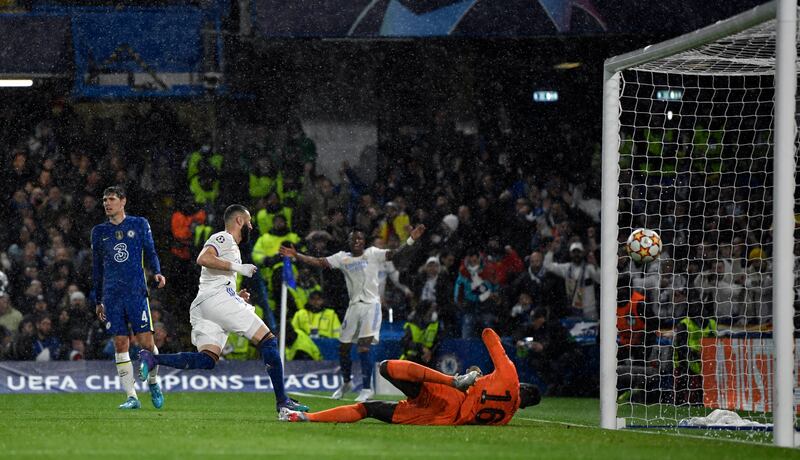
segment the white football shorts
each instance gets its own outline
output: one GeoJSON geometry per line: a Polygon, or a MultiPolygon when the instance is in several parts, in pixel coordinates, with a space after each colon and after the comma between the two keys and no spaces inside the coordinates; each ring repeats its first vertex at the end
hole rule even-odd
{"type": "Polygon", "coordinates": [[[199,293],[191,304],[190,313],[190,322],[192,327],[191,338],[192,344],[199,348],[205,345],[214,345],[222,349],[227,342],[228,334],[232,332],[245,337],[250,340],[264,323],[255,313],[255,307],[246,303],[232,288],[228,287],[199,293]]]}
{"type": "Polygon", "coordinates": [[[372,337],[372,343],[376,345],[379,341],[380,330],[382,319],[382,312],[380,303],[354,303],[349,305],[345,314],[344,320],[341,326],[341,333],[339,339],[340,343],[354,343],[360,338],[372,337]]]}

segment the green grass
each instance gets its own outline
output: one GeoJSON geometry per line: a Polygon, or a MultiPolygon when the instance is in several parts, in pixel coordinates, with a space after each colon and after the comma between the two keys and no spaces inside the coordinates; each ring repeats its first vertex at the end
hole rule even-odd
{"type": "MultiPolygon", "coordinates": [[[[144,399],[142,410],[126,412],[115,409],[124,397],[113,394],[0,395],[0,458],[134,458],[145,459],[170,458],[273,458],[326,459],[330,458],[467,459],[519,458],[588,459],[735,459],[800,459],[800,451],[776,448],[767,445],[632,431],[609,431],[597,429],[599,401],[591,399],[552,398],[544,400],[540,406],[519,411],[509,426],[501,427],[421,427],[390,425],[368,419],[356,424],[285,424],[277,421],[272,393],[168,393],[166,407],[158,412],[144,399]]],[[[302,400],[318,410],[335,406],[337,401],[305,396],[302,400]]]]}

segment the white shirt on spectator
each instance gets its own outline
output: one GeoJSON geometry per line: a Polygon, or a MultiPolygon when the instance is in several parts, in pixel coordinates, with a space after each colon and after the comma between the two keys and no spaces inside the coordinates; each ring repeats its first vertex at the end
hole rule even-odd
{"type": "Polygon", "coordinates": [[[573,296],[568,299],[569,306],[576,308],[581,309],[585,318],[598,319],[598,313],[597,302],[595,294],[595,283],[600,283],[600,273],[596,266],[585,262],[581,264],[576,264],[571,262],[563,263],[557,263],[553,261],[554,256],[552,252],[548,252],[544,258],[543,265],[546,270],[559,276],[564,278],[567,296],[573,296]]]}

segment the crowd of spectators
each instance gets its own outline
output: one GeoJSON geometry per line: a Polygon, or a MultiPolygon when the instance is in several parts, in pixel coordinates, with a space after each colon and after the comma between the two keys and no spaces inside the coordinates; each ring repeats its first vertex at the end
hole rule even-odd
{"type": "MultiPolygon", "coordinates": [[[[572,315],[597,318],[598,200],[584,198],[584,185],[574,186],[561,175],[518,160],[506,139],[489,140],[460,132],[437,116],[429,128],[403,129],[381,144],[375,181],[366,184],[358,165],[342,164],[337,178],[316,173],[316,148],[295,118],[274,129],[271,136],[255,145],[172,138],[168,141],[156,133],[185,131],[168,109],[156,108],[131,114],[134,120],[96,119],[88,124],[63,105],[9,147],[4,159],[0,187],[5,225],[0,234],[0,264],[7,277],[0,302],[3,342],[0,357],[18,359],[50,359],[103,358],[106,344],[103,325],[95,319],[93,300],[85,298],[91,286],[90,229],[105,219],[100,200],[103,188],[114,183],[128,189],[128,213],[149,218],[170,287],[165,293],[152,292],[155,315],[171,344],[186,343],[185,307],[192,296],[196,273],[192,260],[208,233],[220,225],[220,212],[231,202],[242,202],[251,208],[260,235],[251,248],[243,248],[262,269],[262,282],[247,285],[268,312],[276,306],[277,248],[288,241],[313,255],[327,255],[344,248],[351,229],[362,228],[375,246],[394,247],[407,238],[409,225],[424,224],[429,229],[411,257],[396,266],[387,265],[384,299],[385,319],[403,323],[422,301],[429,307],[419,316],[438,317],[441,337],[475,337],[483,326],[495,327],[503,334],[524,337],[538,307],[553,319],[572,315]]],[[[291,294],[293,312],[304,307],[310,291],[324,291],[327,303],[341,315],[348,304],[343,280],[338,274],[297,267],[298,288],[291,294]]]]}
{"type": "MultiPolygon", "coordinates": [[[[742,331],[769,332],[772,324],[772,185],[767,166],[770,146],[768,127],[750,126],[741,138],[727,138],[721,129],[710,128],[710,120],[699,117],[694,123],[670,129],[642,129],[622,134],[619,208],[621,235],[639,227],[658,229],[665,244],[660,259],[645,266],[636,266],[620,251],[618,293],[619,365],[620,387],[637,390],[639,396],[680,404],[702,402],[701,338],[718,336],[724,328],[742,331]],[[673,379],[668,391],[663,391],[663,382],[673,379]]],[[[799,250],[795,250],[797,275],[799,250]]],[[[622,396],[631,397],[631,391],[625,391],[622,396]]]]}

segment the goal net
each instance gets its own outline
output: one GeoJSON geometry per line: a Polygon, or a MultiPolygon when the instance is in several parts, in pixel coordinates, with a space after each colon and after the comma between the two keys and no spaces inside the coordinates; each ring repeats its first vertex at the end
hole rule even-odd
{"type": "MultiPolygon", "coordinates": [[[[775,399],[773,371],[775,354],[773,303],[773,257],[777,251],[793,251],[795,247],[777,247],[773,233],[776,194],[774,177],[776,32],[774,3],[749,12],[750,17],[729,20],[727,35],[708,34],[713,40],[679,47],[680,39],[670,41],[679,51],[632,64],[613,70],[618,85],[617,112],[604,111],[616,117],[618,162],[614,175],[617,181],[616,239],[617,257],[615,388],[617,427],[684,430],[700,428],[706,433],[721,433],[719,427],[749,431],[732,436],[771,437],[775,399]],[[635,265],[626,255],[623,242],[637,227],[658,231],[664,244],[661,256],[649,265],[635,265]],[[772,7],[772,20],[763,10],[772,7]]],[[[690,34],[684,40],[697,39],[690,34]]]]}

